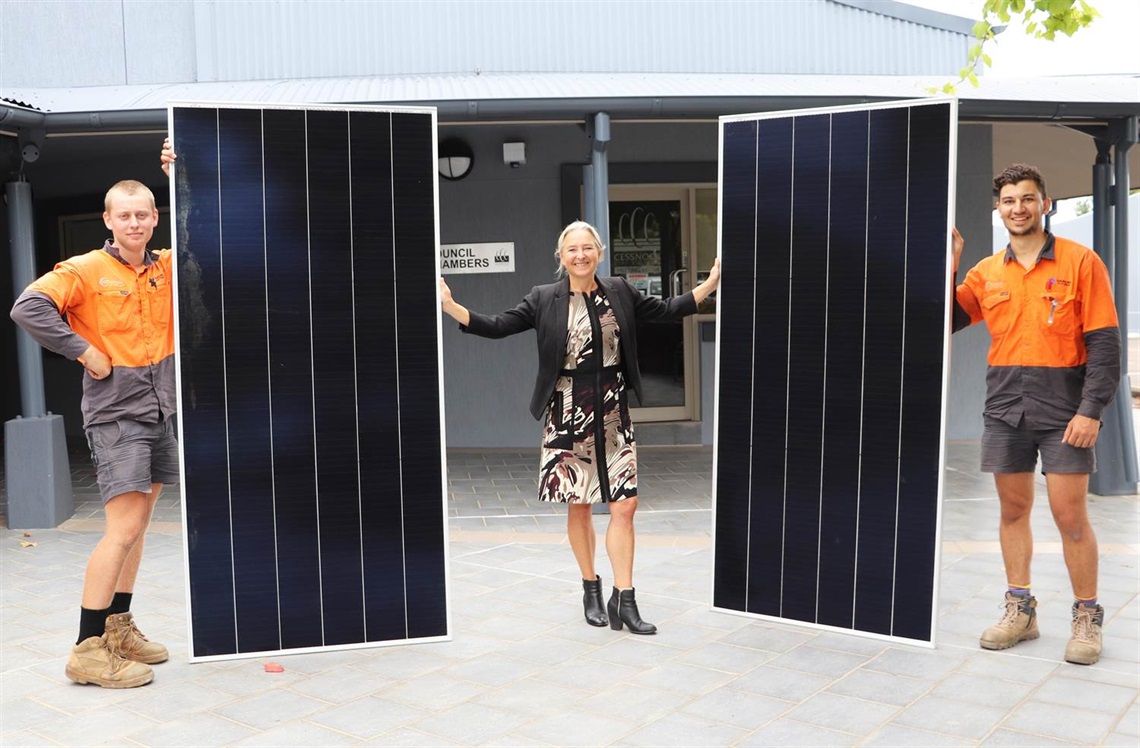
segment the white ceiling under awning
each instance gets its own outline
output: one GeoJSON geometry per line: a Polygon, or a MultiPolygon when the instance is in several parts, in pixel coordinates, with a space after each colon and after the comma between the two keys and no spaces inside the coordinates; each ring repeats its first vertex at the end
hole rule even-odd
{"type": "MultiPolygon", "coordinates": [[[[1046,177],[1046,187],[1052,198],[1060,199],[1089,195],[1092,191],[1092,173],[1097,154],[1096,144],[1091,136],[1067,127],[1040,123],[1024,124],[997,123],[993,127],[993,170],[995,175],[1011,163],[1024,163],[1036,166],[1046,177]]],[[[1132,188],[1140,188],[1140,146],[1134,146],[1129,155],[1130,184],[1132,188]]]]}

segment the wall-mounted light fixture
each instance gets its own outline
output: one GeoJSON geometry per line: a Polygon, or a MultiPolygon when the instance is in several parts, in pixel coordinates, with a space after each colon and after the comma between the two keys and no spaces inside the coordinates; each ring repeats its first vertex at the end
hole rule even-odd
{"type": "Polygon", "coordinates": [[[503,159],[504,163],[513,169],[521,167],[526,164],[525,142],[503,142],[503,159]]]}
{"type": "Polygon", "coordinates": [[[471,146],[461,139],[455,138],[449,138],[439,143],[438,150],[438,169],[440,176],[448,180],[460,180],[469,174],[473,166],[473,152],[471,146]]]}

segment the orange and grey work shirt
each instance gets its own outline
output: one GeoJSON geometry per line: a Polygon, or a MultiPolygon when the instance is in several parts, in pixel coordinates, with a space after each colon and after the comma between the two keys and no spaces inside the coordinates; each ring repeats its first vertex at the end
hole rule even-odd
{"type": "Polygon", "coordinates": [[[1049,233],[1034,265],[1027,270],[1019,264],[1011,248],[978,262],[955,292],[954,331],[984,320],[993,339],[988,353],[987,392],[984,414],[1017,427],[1023,419],[1028,427],[1041,429],[1064,428],[1075,414],[1098,419],[1115,394],[1120,378],[1121,341],[1109,276],[1103,261],[1091,249],[1049,233]]]}
{"type": "Polygon", "coordinates": [[[14,305],[10,316],[42,346],[74,361],[91,345],[108,355],[113,368],[111,375],[100,381],[84,373],[82,408],[84,426],[124,420],[158,423],[176,413],[172,277],[172,254],[169,249],[145,252],[144,267],[138,270],[120,257],[119,250],[108,240],[104,248],[68,259],[28,286],[14,305]]]}

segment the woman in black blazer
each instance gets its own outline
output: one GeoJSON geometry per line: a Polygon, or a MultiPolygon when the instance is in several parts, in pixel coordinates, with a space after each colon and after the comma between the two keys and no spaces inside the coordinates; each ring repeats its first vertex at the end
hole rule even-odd
{"type": "Polygon", "coordinates": [[[610,520],[605,540],[615,582],[608,606],[608,623],[614,631],[626,626],[635,634],[654,634],[657,627],[640,619],[631,578],[634,552],[633,518],[637,505],[636,450],[626,391],[630,387],[641,396],[641,379],[637,360],[636,327],[637,320],[674,319],[695,313],[700,302],[716,289],[720,275],[718,259],[705,282],[682,296],[663,301],[643,295],[621,277],[599,278],[594,274],[604,249],[595,227],[580,221],[569,224],[560,234],[557,251],[559,282],[534,287],[515,308],[493,316],[472,312],[455,302],[446,283],[440,279],[442,310],[459,322],[463,331],[489,338],[500,338],[535,328],[540,362],[529,410],[537,420],[546,413],[542,442],[539,499],[568,503],[567,534],[583,577],[585,620],[593,626],[606,626],[607,610],[603,608],[601,581],[594,568],[596,538],[590,504],[610,503],[610,520]]]}

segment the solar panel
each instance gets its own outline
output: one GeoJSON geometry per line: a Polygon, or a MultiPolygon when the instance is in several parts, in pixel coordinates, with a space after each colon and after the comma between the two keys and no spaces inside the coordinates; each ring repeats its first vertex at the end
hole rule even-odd
{"type": "Polygon", "coordinates": [[[956,102],[943,99],[916,102],[735,116],[721,118],[720,245],[725,271],[718,296],[718,352],[714,470],[713,609],[933,645],[949,332],[949,232],[954,178],[956,102]]]}
{"type": "Polygon", "coordinates": [[[176,231],[179,418],[192,660],[448,638],[446,519],[438,278],[435,111],[415,108],[254,107],[226,104],[176,104],[170,108],[170,132],[178,154],[171,202],[176,231]]]}

